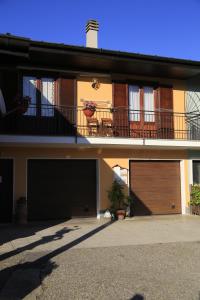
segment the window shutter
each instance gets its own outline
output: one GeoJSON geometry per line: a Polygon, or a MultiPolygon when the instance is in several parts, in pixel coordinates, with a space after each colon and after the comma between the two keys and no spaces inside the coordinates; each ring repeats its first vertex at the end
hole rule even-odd
{"type": "Polygon", "coordinates": [[[173,139],[174,137],[174,126],[173,107],[173,89],[170,87],[160,87],[158,91],[159,91],[159,107],[161,112],[160,113],[160,126],[162,138],[173,139]]]}
{"type": "Polygon", "coordinates": [[[75,81],[74,79],[60,78],[59,81],[59,94],[58,105],[64,106],[71,107],[75,105],[75,81]]]}
{"type": "Polygon", "coordinates": [[[6,104],[7,109],[9,110],[14,108],[15,107],[15,103],[16,97],[19,93],[19,83],[18,78],[19,80],[18,73],[14,71],[10,71],[6,70],[2,75],[2,93],[3,93],[6,104]]]}
{"type": "Polygon", "coordinates": [[[114,134],[117,136],[128,136],[129,130],[128,111],[128,85],[123,83],[113,83],[113,105],[115,109],[114,108],[113,118],[114,134]]]}
{"type": "Polygon", "coordinates": [[[173,89],[169,87],[160,87],[159,90],[160,109],[162,110],[166,110],[172,112],[173,110],[173,89]]]}
{"type": "Polygon", "coordinates": [[[113,85],[114,91],[113,89],[114,99],[114,107],[120,107],[127,108],[128,106],[128,88],[127,84],[121,83],[114,83],[113,85]]]}
{"type": "Polygon", "coordinates": [[[75,79],[63,78],[59,78],[58,81],[58,90],[56,103],[58,106],[58,110],[61,118],[62,115],[61,122],[59,123],[63,124],[62,123],[66,125],[66,120],[68,125],[69,126],[67,126],[70,133],[74,134],[74,130],[75,130],[73,125],[75,122],[76,110],[75,112],[76,98],[76,91],[75,89],[76,83],[75,79]]]}

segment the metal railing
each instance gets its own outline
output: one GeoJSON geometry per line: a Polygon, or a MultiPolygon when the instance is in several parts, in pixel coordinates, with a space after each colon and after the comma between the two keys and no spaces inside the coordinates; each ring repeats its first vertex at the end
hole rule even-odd
{"type": "Polygon", "coordinates": [[[35,135],[64,136],[83,136],[106,137],[142,138],[155,139],[166,139],[189,140],[200,140],[200,115],[196,113],[179,113],[166,111],[162,110],[153,112],[154,111],[131,110],[121,107],[109,109],[108,108],[96,109],[93,115],[89,115],[90,112],[83,110],[83,107],[71,107],[52,105],[43,105],[41,106],[31,105],[25,113],[16,113],[0,117],[0,134],[35,135]]]}

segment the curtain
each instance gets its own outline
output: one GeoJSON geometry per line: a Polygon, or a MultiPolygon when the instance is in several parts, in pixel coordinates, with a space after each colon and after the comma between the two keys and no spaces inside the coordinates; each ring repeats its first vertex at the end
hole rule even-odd
{"type": "Polygon", "coordinates": [[[25,115],[30,115],[35,116],[36,114],[36,77],[23,76],[23,96],[29,96],[31,98],[31,102],[26,113],[23,114],[25,115]]]}
{"type": "Polygon", "coordinates": [[[129,87],[129,120],[132,121],[140,121],[140,91],[139,86],[131,85],[129,87]]]}
{"type": "Polygon", "coordinates": [[[55,104],[54,101],[54,96],[55,88],[54,79],[50,78],[42,78],[41,81],[42,88],[41,93],[41,116],[47,116],[49,117],[54,116],[54,109],[53,105],[55,104]]]}
{"type": "Polygon", "coordinates": [[[154,110],[155,112],[154,101],[154,91],[152,87],[144,87],[144,112],[144,121],[147,122],[154,122],[155,120],[155,115],[154,110]]]}

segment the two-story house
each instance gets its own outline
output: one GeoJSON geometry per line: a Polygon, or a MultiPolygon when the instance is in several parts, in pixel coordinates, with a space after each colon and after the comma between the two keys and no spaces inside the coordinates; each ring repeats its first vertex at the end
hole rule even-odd
{"type": "Polygon", "coordinates": [[[89,21],[86,28],[87,45],[83,47],[37,41],[8,34],[0,35],[0,209],[0,222],[11,222],[15,212],[16,202],[20,197],[27,197],[28,220],[62,219],[77,216],[82,217],[95,216],[99,218],[110,205],[107,194],[116,175],[124,181],[126,191],[134,199],[134,215],[163,214],[189,214],[189,191],[191,183],[200,181],[200,151],[200,105],[199,90],[200,62],[178,59],[99,49],[97,45],[98,25],[97,21],[89,21]],[[17,100],[29,96],[30,102],[26,108],[17,107],[17,100]]]}

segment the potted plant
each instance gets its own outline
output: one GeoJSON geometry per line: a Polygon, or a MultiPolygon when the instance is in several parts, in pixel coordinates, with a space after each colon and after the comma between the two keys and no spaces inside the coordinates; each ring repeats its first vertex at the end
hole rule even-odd
{"type": "Polygon", "coordinates": [[[25,197],[21,197],[17,200],[16,205],[16,222],[19,224],[26,224],[27,222],[27,202],[25,197]]]}
{"type": "Polygon", "coordinates": [[[97,106],[95,102],[91,101],[86,101],[85,100],[84,105],[83,111],[86,117],[89,118],[93,116],[96,110],[96,106],[97,106]]]}
{"type": "Polygon", "coordinates": [[[114,180],[112,184],[111,188],[108,192],[108,197],[111,203],[111,211],[119,221],[125,218],[126,214],[126,210],[127,204],[125,200],[126,198],[123,191],[124,188],[122,184],[118,183],[120,182],[116,180],[114,180]]]}
{"type": "Polygon", "coordinates": [[[195,185],[192,186],[191,191],[191,198],[190,203],[192,210],[192,214],[200,215],[200,185],[195,184],[195,185]]]}
{"type": "Polygon", "coordinates": [[[16,111],[18,114],[22,114],[26,113],[31,102],[31,97],[27,96],[20,97],[20,95],[17,95],[15,101],[15,107],[16,111]]]}

